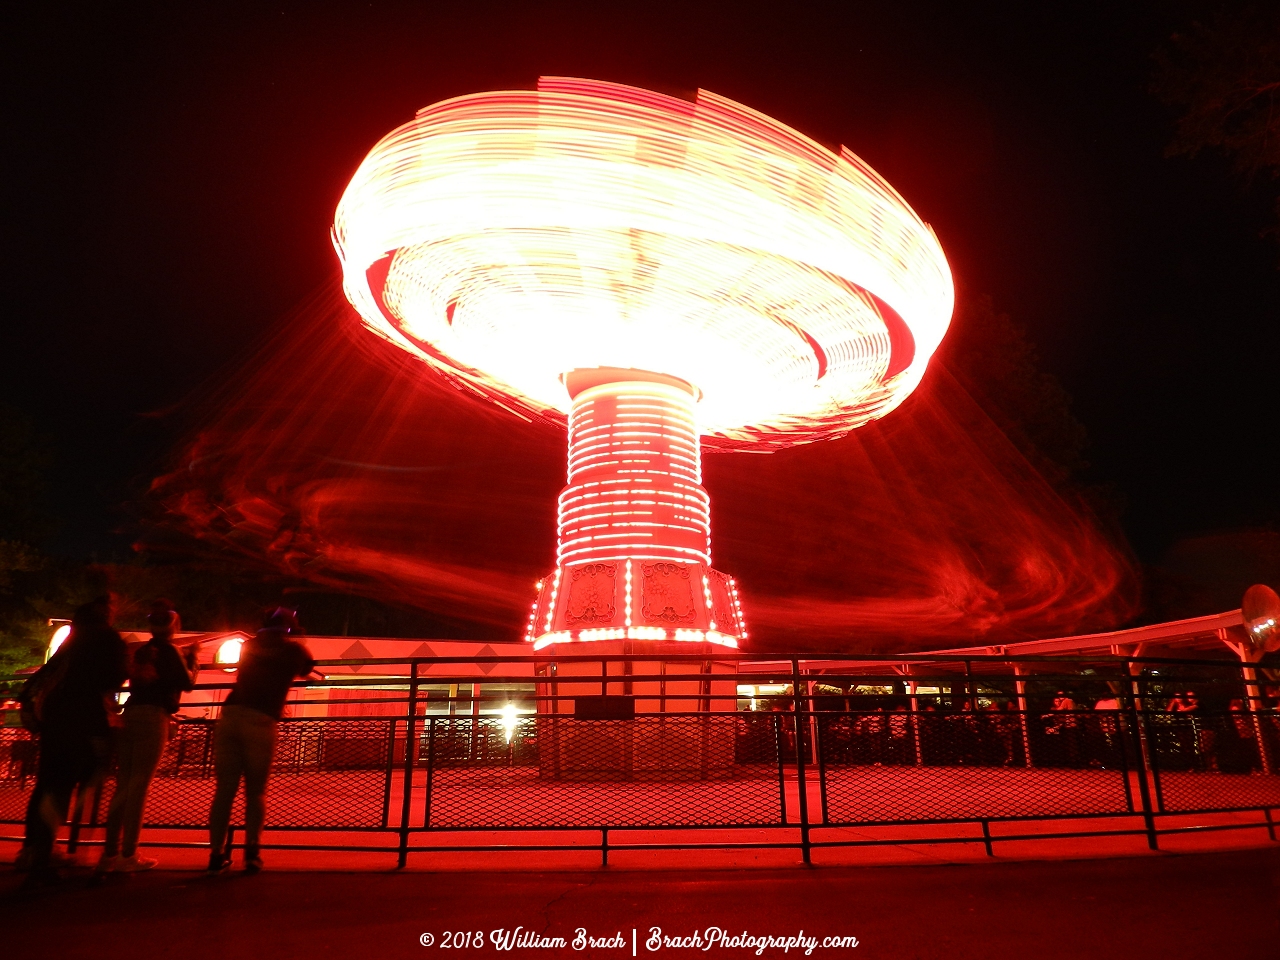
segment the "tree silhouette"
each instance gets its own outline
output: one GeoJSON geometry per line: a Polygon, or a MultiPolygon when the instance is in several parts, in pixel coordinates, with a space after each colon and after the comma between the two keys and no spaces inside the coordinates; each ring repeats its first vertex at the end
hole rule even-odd
{"type": "MultiPolygon", "coordinates": [[[[1261,176],[1272,182],[1280,173],[1280,4],[1220,4],[1205,19],[1193,21],[1186,29],[1173,34],[1155,53],[1156,68],[1151,87],[1153,94],[1178,111],[1176,132],[1165,153],[1193,157],[1208,147],[1221,151],[1249,186],[1255,186],[1261,176]]],[[[1272,185],[1269,190],[1280,218],[1280,198],[1272,185]]],[[[1269,233],[1280,236],[1275,226],[1269,233]]]]}

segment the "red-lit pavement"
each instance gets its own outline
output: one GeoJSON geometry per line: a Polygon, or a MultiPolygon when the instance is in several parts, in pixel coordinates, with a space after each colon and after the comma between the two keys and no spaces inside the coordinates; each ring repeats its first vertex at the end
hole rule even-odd
{"type": "MultiPolygon", "coordinates": [[[[426,957],[459,953],[441,946],[448,931],[482,931],[486,945],[461,952],[493,956],[492,931],[499,929],[565,939],[565,947],[512,949],[510,955],[630,957],[633,927],[638,956],[694,956],[699,948],[646,950],[652,926],[681,938],[714,926],[733,936],[856,936],[857,948],[815,948],[813,957],[894,958],[1124,958],[1263,958],[1280,956],[1280,848],[1269,848],[1188,855],[1163,855],[1105,860],[1021,862],[902,867],[840,867],[734,870],[532,872],[362,873],[268,871],[254,878],[237,873],[215,877],[166,870],[94,883],[85,875],[70,879],[59,889],[21,895],[17,873],[0,876],[6,955],[17,957],[187,959],[213,958],[426,957]],[[572,949],[579,926],[598,938],[622,933],[622,948],[572,949]],[[431,947],[419,943],[423,933],[433,936],[431,947]]],[[[755,957],[755,949],[714,946],[707,953],[724,957],[755,957]]],[[[765,948],[763,956],[784,956],[779,948],[765,948]]]]}

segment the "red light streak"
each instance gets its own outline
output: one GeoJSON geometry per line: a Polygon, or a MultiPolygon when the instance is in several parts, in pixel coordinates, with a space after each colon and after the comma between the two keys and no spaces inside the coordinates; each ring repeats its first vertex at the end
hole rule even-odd
{"type": "MultiPolygon", "coordinates": [[[[252,366],[205,398],[195,414],[200,424],[147,500],[159,508],[143,531],[148,551],[230,555],[262,574],[384,601],[393,607],[422,611],[439,622],[427,635],[492,639],[526,629],[536,573],[555,567],[556,496],[565,484],[564,435],[478,404],[432,377],[413,376],[419,361],[362,331],[340,292],[333,290],[282,327],[252,366]]],[[[899,651],[1110,630],[1134,613],[1135,577],[1125,555],[1111,546],[1087,511],[1054,490],[937,362],[903,414],[872,424],[837,442],[803,446],[771,456],[703,456],[703,482],[716,506],[714,560],[735,575],[753,647],[766,650],[899,651]]],[[[621,565],[623,627],[639,625],[641,571],[633,564],[632,623],[626,623],[626,564],[621,565]]]]}

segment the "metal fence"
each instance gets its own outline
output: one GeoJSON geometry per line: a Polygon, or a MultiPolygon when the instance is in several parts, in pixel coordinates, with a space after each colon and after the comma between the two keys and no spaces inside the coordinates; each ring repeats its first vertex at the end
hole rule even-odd
{"type": "MultiPolygon", "coordinates": [[[[530,849],[610,849],[795,846],[808,862],[814,848],[868,844],[980,842],[986,845],[1047,834],[992,833],[992,823],[1055,820],[1088,821],[1054,837],[1144,834],[1151,849],[1187,815],[1256,813],[1211,828],[1265,826],[1274,841],[1272,811],[1280,806],[1280,714],[1270,706],[1267,675],[1216,662],[935,660],[916,658],[907,673],[878,664],[683,657],[560,658],[519,674],[505,674],[500,659],[482,679],[450,675],[447,661],[337,661],[327,667],[360,669],[299,691],[279,732],[268,796],[267,830],[295,831],[290,848],[378,850],[396,854],[401,866],[414,851],[520,848],[522,831],[539,831],[530,849]],[[929,824],[970,824],[981,829],[948,833],[910,829],[929,824]],[[315,716],[333,703],[339,688],[343,716],[315,716]],[[891,828],[872,838],[848,828],[891,828]],[[546,842],[544,831],[565,831],[563,841],[546,842]],[[362,704],[380,716],[349,715],[362,704]],[[1191,707],[1186,690],[1202,691],[1191,707]]],[[[178,721],[147,796],[144,843],[189,843],[174,832],[204,829],[214,788],[213,717],[178,721]]],[[[0,728],[0,823],[22,823],[35,776],[39,744],[20,728],[0,728]]],[[[100,826],[115,786],[111,773],[79,805],[77,824],[100,826]]],[[[215,713],[222,689],[210,685],[190,704],[215,713]]]]}

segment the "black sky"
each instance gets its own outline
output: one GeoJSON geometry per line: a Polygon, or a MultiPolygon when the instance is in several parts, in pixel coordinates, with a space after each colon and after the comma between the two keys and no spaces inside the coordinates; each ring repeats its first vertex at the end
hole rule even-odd
{"type": "Polygon", "coordinates": [[[226,378],[282,316],[332,278],[338,268],[326,231],[349,174],[377,138],[432,101],[477,90],[533,86],[540,74],[586,76],[687,94],[701,86],[753,106],[829,145],[846,144],[888,178],[940,235],[963,296],[985,293],[1030,330],[1047,369],[1061,378],[1092,438],[1093,480],[1115,483],[1128,500],[1124,526],[1139,556],[1151,558],[1180,538],[1218,529],[1280,522],[1267,451],[1277,396],[1270,371],[1280,343],[1280,252],[1258,236],[1273,214],[1233,180],[1220,158],[1164,159],[1171,117],[1147,91],[1153,47],[1190,16],[1178,4],[781,3],[524,3],[294,3],[267,5],[31,5],[4,29],[4,317],[0,327],[0,399],[28,413],[57,448],[55,507],[64,520],[59,549],[121,556],[128,547],[118,506],[156,470],[181,423],[157,416],[210,378],[226,378]]]}

